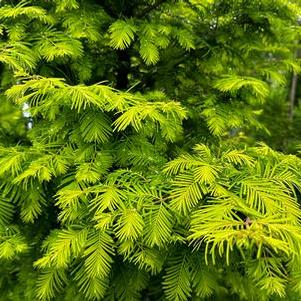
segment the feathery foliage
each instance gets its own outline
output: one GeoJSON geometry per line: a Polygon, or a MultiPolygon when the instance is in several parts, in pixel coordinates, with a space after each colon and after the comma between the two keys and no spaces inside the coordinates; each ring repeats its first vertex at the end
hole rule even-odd
{"type": "Polygon", "coordinates": [[[11,1],[1,0],[0,5],[0,265],[0,300],[56,300],[60,301],[81,300],[177,300],[301,300],[301,226],[300,222],[301,160],[298,152],[287,154],[274,150],[264,143],[256,141],[256,137],[266,138],[277,125],[276,114],[270,106],[274,99],[287,93],[291,74],[300,72],[300,63],[296,55],[301,32],[297,21],[301,13],[301,1],[273,0],[237,1],[197,0],[93,1],[59,0],[11,1]]]}

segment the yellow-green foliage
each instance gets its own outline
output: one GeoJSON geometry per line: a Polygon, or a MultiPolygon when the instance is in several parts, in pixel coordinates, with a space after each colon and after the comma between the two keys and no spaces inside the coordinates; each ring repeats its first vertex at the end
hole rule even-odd
{"type": "Polygon", "coordinates": [[[259,120],[270,96],[285,88],[291,73],[300,71],[299,61],[294,56],[301,32],[296,19],[301,15],[301,1],[276,0],[212,0],[78,1],[74,0],[28,1],[1,1],[0,6],[0,301],[56,300],[60,301],[97,300],[173,300],[301,300],[301,226],[300,222],[301,158],[275,151],[263,142],[249,143],[248,134],[258,130],[266,135],[270,131],[259,120]]]}

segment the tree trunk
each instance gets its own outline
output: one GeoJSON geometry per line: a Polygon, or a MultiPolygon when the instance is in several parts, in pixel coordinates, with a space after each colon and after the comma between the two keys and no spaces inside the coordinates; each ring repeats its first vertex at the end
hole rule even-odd
{"type": "Polygon", "coordinates": [[[293,75],[291,85],[289,101],[289,121],[291,122],[293,121],[294,109],[296,97],[296,93],[298,78],[298,76],[294,71],[293,75]]]}
{"type": "Polygon", "coordinates": [[[116,81],[116,88],[120,90],[124,90],[128,89],[128,85],[129,83],[128,79],[128,75],[130,71],[130,56],[128,52],[128,50],[119,50],[118,53],[118,63],[116,81]]]}

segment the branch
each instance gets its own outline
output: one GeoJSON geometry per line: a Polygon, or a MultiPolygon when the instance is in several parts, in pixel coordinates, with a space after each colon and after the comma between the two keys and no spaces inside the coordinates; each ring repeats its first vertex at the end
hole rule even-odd
{"type": "Polygon", "coordinates": [[[157,2],[150,6],[149,6],[135,15],[135,17],[140,18],[141,18],[145,16],[151,12],[159,7],[159,6],[168,1],[169,0],[158,0],[157,2]]]}

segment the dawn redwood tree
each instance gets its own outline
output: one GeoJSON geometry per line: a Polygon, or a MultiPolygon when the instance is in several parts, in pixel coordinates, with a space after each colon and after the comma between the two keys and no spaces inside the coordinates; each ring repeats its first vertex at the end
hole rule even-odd
{"type": "Polygon", "coordinates": [[[297,156],[280,153],[263,143],[254,143],[247,135],[255,131],[269,132],[261,121],[262,108],[272,96],[284,90],[291,75],[300,71],[299,61],[293,57],[301,34],[297,21],[301,13],[301,1],[285,0],[115,0],[91,1],[62,0],[12,1],[1,0],[0,5],[0,288],[0,301],[35,300],[221,300],[301,300],[301,232],[300,217],[301,161],[297,156]]]}

